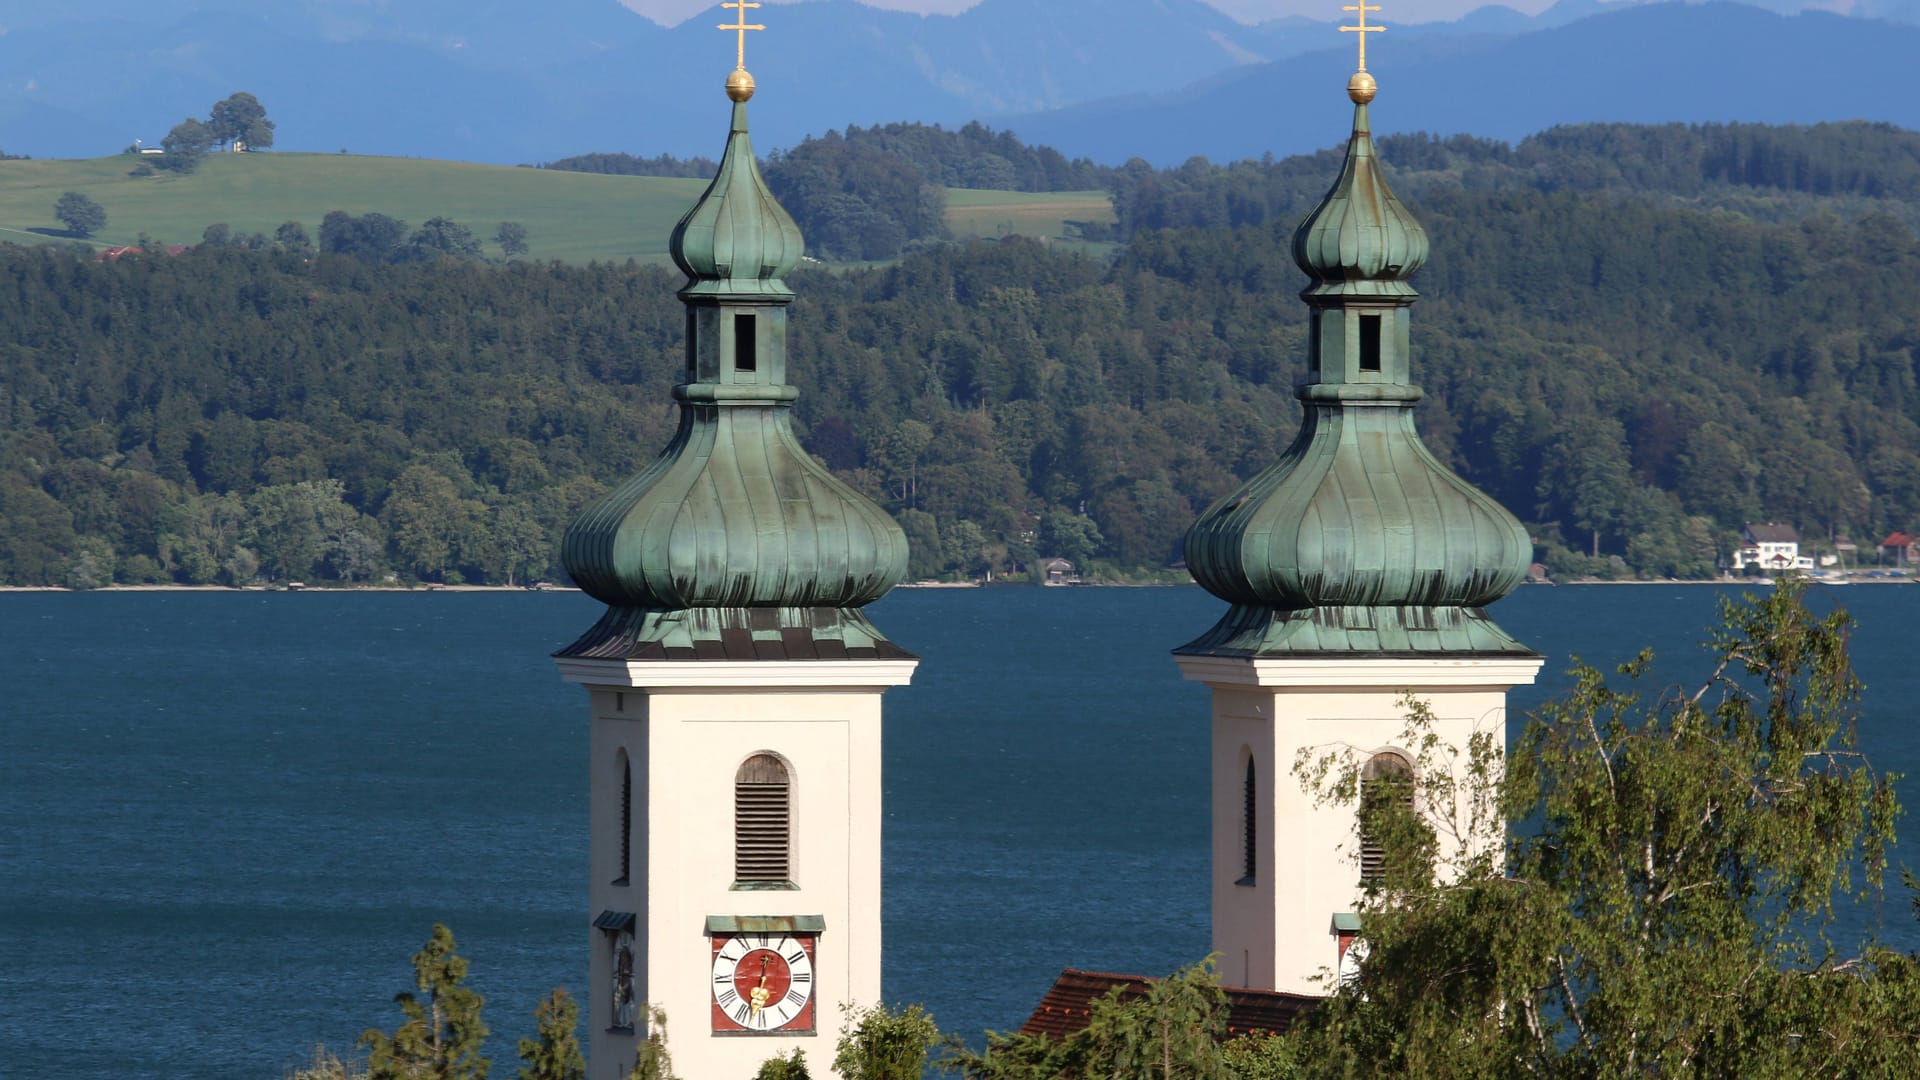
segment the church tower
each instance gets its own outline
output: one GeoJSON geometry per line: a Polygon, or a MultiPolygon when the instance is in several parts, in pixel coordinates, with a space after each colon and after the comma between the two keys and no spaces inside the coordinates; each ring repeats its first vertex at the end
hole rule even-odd
{"type": "Polygon", "coordinates": [[[1312,281],[1303,294],[1311,318],[1308,373],[1296,392],[1304,412],[1302,429],[1279,462],[1206,510],[1187,535],[1185,550],[1194,578],[1232,607],[1213,629],[1175,652],[1182,675],[1212,689],[1212,945],[1227,983],[1297,993],[1330,992],[1315,976],[1338,970],[1356,928],[1365,853],[1350,805],[1318,806],[1291,771],[1300,751],[1349,753],[1367,776],[1415,769],[1416,748],[1398,745],[1405,727],[1405,694],[1430,705],[1440,738],[1464,748],[1475,731],[1504,739],[1505,691],[1532,682],[1543,661],[1493,623],[1483,609],[1519,584],[1531,559],[1530,537],[1513,515],[1437,462],[1416,433],[1413,414],[1423,393],[1411,383],[1409,309],[1418,296],[1407,282],[1428,257],[1428,236],[1387,186],[1371,137],[1369,110],[1377,85],[1365,69],[1366,14],[1379,9],[1358,0],[1360,64],[1347,89],[1356,111],[1340,178],[1292,239],[1294,258],[1312,281]]]}
{"type": "MultiPolygon", "coordinates": [[[[581,588],[608,606],[604,618],[555,657],[563,677],[589,689],[591,722],[589,1077],[625,1078],[656,1006],[671,1019],[669,1048],[680,1076],[748,1077],[769,1057],[805,1048],[818,1076],[831,1060],[840,1002],[877,1003],[881,989],[881,694],[910,680],[918,660],[884,637],[860,610],[905,577],[907,541],[890,516],[806,455],[790,428],[796,389],[786,381],[788,307],[795,296],[782,279],[801,260],[802,235],[763,183],[748,136],[747,102],[755,87],[743,64],[726,79],[733,123],[716,179],[672,233],[671,256],[686,275],[686,380],[673,391],[681,414],[677,433],[656,462],[580,515],[564,537],[563,562],[581,588]]],[[[744,47],[746,1],[735,26],[744,47]]]]}

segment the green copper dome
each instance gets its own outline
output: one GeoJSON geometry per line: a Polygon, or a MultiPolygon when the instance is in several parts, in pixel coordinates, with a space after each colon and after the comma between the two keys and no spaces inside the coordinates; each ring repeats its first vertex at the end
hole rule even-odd
{"type": "Polygon", "coordinates": [[[717,175],[701,198],[677,224],[671,236],[670,251],[675,262],[691,279],[683,293],[791,294],[782,278],[799,264],[803,254],[803,237],[796,223],[774,198],[758,169],[748,131],[746,102],[734,102],[730,136],[717,175]]]}
{"type": "Polygon", "coordinates": [[[827,659],[904,654],[858,612],[906,576],[906,537],[887,512],[837,479],[803,450],[791,428],[791,407],[798,393],[786,380],[786,320],[792,295],[780,277],[799,260],[801,236],[791,219],[770,196],[753,162],[743,102],[735,104],[732,131],[717,179],[674,231],[672,254],[691,279],[679,294],[688,308],[687,381],[673,390],[681,413],[676,436],[651,466],[584,511],[566,532],[561,557],[580,588],[609,606],[606,616],[562,656],[638,659],[827,659]]]}
{"type": "Polygon", "coordinates": [[[1354,127],[1341,176],[1319,205],[1296,232],[1292,248],[1296,262],[1316,283],[1316,288],[1357,295],[1415,295],[1406,282],[1425,262],[1430,251],[1425,231],[1387,186],[1372,142],[1367,104],[1358,104],[1355,110],[1354,127]]]}
{"type": "Polygon", "coordinates": [[[1217,626],[1179,652],[1226,655],[1422,655],[1531,654],[1490,620],[1482,608],[1518,586],[1532,557],[1530,537],[1514,516],[1442,465],[1421,442],[1413,423],[1421,393],[1410,381],[1410,307],[1418,295],[1405,281],[1428,256],[1426,233],[1393,195],[1376,159],[1362,102],[1340,179],[1294,236],[1294,254],[1313,282],[1301,295],[1311,309],[1310,376],[1297,392],[1305,408],[1302,430],[1279,462],[1206,510],[1186,536],[1189,569],[1204,588],[1234,605],[1217,626]]]}

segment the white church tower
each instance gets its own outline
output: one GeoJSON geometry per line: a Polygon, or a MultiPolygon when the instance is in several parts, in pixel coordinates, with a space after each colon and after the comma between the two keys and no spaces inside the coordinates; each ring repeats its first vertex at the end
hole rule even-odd
{"type": "Polygon", "coordinates": [[[1437,462],[1414,431],[1420,391],[1411,382],[1408,309],[1418,296],[1407,282],[1428,256],[1426,233],[1388,188],[1372,144],[1368,108],[1376,86],[1365,70],[1366,5],[1361,4],[1361,64],[1348,89],[1356,114],[1340,179],[1294,235],[1294,258],[1310,277],[1308,376],[1299,387],[1304,426],[1280,461],[1205,511],[1186,537],[1187,562],[1200,585],[1233,606],[1211,631],[1175,652],[1182,674],[1212,689],[1212,942],[1225,983],[1297,993],[1328,993],[1357,933],[1364,877],[1380,870],[1349,805],[1316,806],[1292,772],[1298,753],[1342,753],[1369,777],[1415,770],[1419,754],[1401,742],[1409,693],[1430,705],[1441,739],[1464,748],[1476,730],[1504,739],[1506,691],[1534,680],[1542,659],[1499,628],[1482,609],[1519,584],[1531,560],[1530,536],[1510,513],[1437,462]]]}
{"type": "Polygon", "coordinates": [[[677,436],[651,466],[582,514],[566,535],[563,559],[575,582],[609,607],[599,623],[555,657],[564,677],[590,690],[591,782],[589,1077],[625,1078],[656,1007],[670,1019],[668,1046],[679,1076],[749,1078],[766,1059],[804,1048],[814,1076],[828,1075],[843,1003],[875,1004],[881,991],[881,694],[909,681],[918,660],[886,639],[860,612],[905,576],[907,541],[890,517],[806,455],[789,427],[795,389],[786,381],[788,289],[782,278],[801,260],[802,236],[762,181],[748,136],[747,106],[754,84],[742,65],[726,80],[734,115],[718,177],[674,230],[670,251],[689,279],[678,295],[688,307],[687,380],[673,391],[681,414],[677,436]]]}

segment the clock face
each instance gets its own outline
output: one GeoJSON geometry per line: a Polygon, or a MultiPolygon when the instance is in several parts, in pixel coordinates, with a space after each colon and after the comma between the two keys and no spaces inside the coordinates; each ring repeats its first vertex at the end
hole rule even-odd
{"type": "Polygon", "coordinates": [[[717,1033],[742,1034],[811,1033],[814,1029],[814,937],[810,935],[754,934],[716,934],[712,936],[713,957],[711,970],[712,1030],[717,1033]]]}

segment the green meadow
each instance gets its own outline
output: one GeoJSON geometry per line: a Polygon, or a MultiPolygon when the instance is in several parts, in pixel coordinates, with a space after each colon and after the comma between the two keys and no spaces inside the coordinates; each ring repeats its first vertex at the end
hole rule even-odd
{"type": "Polygon", "coordinates": [[[988,238],[1011,235],[1031,236],[1092,251],[1108,250],[1115,245],[1082,241],[1068,222],[1077,221],[1111,225],[1117,220],[1107,191],[1041,193],[948,188],[947,193],[946,225],[956,238],[988,238]]]}
{"type": "Polygon", "coordinates": [[[328,211],[381,212],[416,226],[437,215],[467,225],[497,255],[491,239],[500,221],[518,221],[529,230],[529,258],[575,261],[664,258],[670,228],[706,185],[700,180],[612,176],[453,162],[344,155],[265,153],[209,155],[192,175],[128,176],[141,159],[128,155],[85,161],[0,161],[0,237],[24,241],[62,235],[52,209],[62,191],[81,191],[106,209],[109,225],[89,241],[96,246],[133,244],[141,233],[168,244],[196,244],[207,225],[224,221],[237,233],[271,233],[286,221],[301,221],[313,237],[328,211]]]}
{"type": "MultiPolygon", "coordinates": [[[[164,244],[196,244],[208,224],[227,223],[236,234],[271,233],[286,221],[300,221],[313,237],[327,212],[384,213],[415,227],[431,217],[444,216],[467,226],[497,255],[491,239],[500,221],[518,221],[529,230],[529,258],[581,262],[593,260],[663,260],[671,227],[706,185],[700,180],[618,176],[416,159],[274,152],[254,154],[210,154],[192,175],[129,176],[142,159],[131,155],[86,160],[0,161],[0,239],[28,242],[66,239],[52,210],[64,191],[82,191],[106,209],[109,224],[87,242],[97,247],[134,244],[142,233],[164,244]]],[[[1067,220],[1111,222],[1115,219],[1106,192],[1037,193],[948,189],[947,224],[957,238],[1027,235],[1093,249],[1075,238],[1067,220]]]]}

